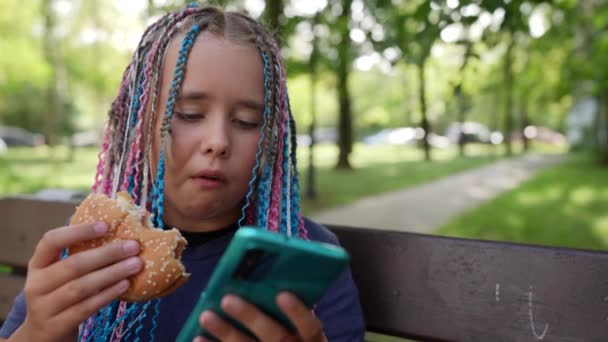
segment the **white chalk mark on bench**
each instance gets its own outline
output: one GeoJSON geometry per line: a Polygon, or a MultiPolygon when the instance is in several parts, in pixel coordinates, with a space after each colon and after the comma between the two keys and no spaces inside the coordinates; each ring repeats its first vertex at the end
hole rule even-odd
{"type": "Polygon", "coordinates": [[[537,333],[536,328],[534,323],[533,304],[532,302],[533,296],[532,286],[530,286],[530,292],[528,293],[529,305],[529,314],[530,326],[533,333],[537,340],[543,340],[547,332],[549,325],[550,324],[546,323],[543,332],[540,334],[537,333]]]}
{"type": "Polygon", "coordinates": [[[496,302],[499,302],[500,300],[500,284],[498,283],[496,284],[495,293],[495,298],[496,302]]]}

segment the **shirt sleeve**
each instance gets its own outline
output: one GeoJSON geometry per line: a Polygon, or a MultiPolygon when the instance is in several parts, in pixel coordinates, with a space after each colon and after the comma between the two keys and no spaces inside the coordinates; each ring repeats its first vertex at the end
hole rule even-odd
{"type": "MultiPolygon", "coordinates": [[[[335,342],[333,341],[341,342],[364,341],[365,329],[365,324],[359,299],[358,290],[352,276],[350,268],[347,268],[336,280],[317,305],[314,311],[317,316],[322,322],[324,331],[328,341],[335,342]]],[[[305,218],[305,225],[308,230],[309,239],[337,245],[339,245],[339,241],[335,234],[334,234],[326,228],[309,219],[305,218]]]]}
{"type": "Polygon", "coordinates": [[[24,294],[22,291],[15,299],[12,307],[5,321],[0,328],[0,338],[8,339],[23,323],[26,317],[26,304],[24,294]]]}
{"type": "Polygon", "coordinates": [[[324,331],[328,341],[339,342],[364,341],[365,327],[364,321],[358,295],[358,291],[353,281],[350,269],[346,269],[321,300],[315,309],[316,316],[322,321],[324,331]]]}

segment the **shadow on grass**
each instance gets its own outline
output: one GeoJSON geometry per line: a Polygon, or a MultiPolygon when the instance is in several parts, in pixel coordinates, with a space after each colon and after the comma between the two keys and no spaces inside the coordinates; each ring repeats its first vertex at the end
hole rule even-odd
{"type": "Polygon", "coordinates": [[[590,156],[576,155],[571,157],[563,164],[542,172],[513,191],[506,193],[474,210],[459,217],[438,231],[442,235],[456,236],[577,248],[604,250],[608,248],[608,168],[598,165],[590,156]]]}
{"type": "Polygon", "coordinates": [[[302,206],[305,215],[310,215],[319,210],[347,204],[365,197],[389,191],[399,190],[487,164],[497,160],[492,156],[478,156],[480,157],[457,158],[433,162],[415,161],[407,161],[392,163],[375,164],[370,166],[349,170],[322,169],[317,173],[316,188],[318,192],[316,199],[312,200],[304,197],[306,187],[307,175],[304,171],[300,177],[301,182],[302,206]]]}

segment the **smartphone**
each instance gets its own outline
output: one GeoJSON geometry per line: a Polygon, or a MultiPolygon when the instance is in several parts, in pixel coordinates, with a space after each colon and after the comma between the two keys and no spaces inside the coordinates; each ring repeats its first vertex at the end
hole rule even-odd
{"type": "Polygon", "coordinates": [[[177,338],[177,342],[190,342],[197,336],[203,336],[213,340],[218,340],[202,329],[198,322],[200,314],[206,310],[211,310],[249,336],[255,336],[238,322],[222,311],[220,304],[223,297],[228,294],[234,294],[253,304],[266,314],[280,323],[291,331],[296,330],[276,304],[276,296],[283,291],[289,291],[299,298],[307,307],[312,308],[349,264],[349,255],[344,249],[338,246],[324,243],[292,238],[260,228],[252,227],[242,227],[236,233],[213,273],[206,289],[202,294],[177,338]]]}

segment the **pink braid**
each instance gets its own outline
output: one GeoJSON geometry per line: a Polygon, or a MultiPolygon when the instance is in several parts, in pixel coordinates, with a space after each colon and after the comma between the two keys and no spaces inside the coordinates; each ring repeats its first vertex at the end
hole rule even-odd
{"type": "MultiPolygon", "coordinates": [[[[284,83],[284,76],[281,72],[281,78],[279,81],[281,85],[279,108],[279,112],[281,116],[281,120],[277,134],[279,138],[278,140],[277,155],[274,166],[274,175],[272,181],[271,200],[270,198],[268,221],[268,229],[275,232],[279,232],[279,225],[281,206],[282,189],[281,187],[283,172],[283,167],[284,153],[282,152],[284,147],[284,141],[283,136],[286,130],[286,120],[287,114],[285,106],[285,100],[284,96],[285,90],[283,85],[284,83]]],[[[283,64],[279,61],[280,68],[283,64]]]]}
{"type": "MultiPolygon", "coordinates": [[[[120,324],[113,331],[113,332],[111,340],[113,342],[119,342],[122,335],[124,324],[124,320],[120,322],[120,324]]],[[[126,307],[127,303],[123,301],[121,301],[119,305],[119,308],[117,313],[116,318],[117,319],[121,318],[122,316],[126,311],[126,307]]]]}
{"type": "Polygon", "coordinates": [[[92,192],[98,192],[102,182],[103,176],[105,172],[104,171],[106,167],[106,160],[107,156],[108,148],[110,144],[110,129],[106,129],[104,135],[103,143],[102,148],[98,155],[98,162],[97,169],[95,177],[94,185],[92,187],[92,192]]]}
{"type": "MultiPolygon", "coordinates": [[[[127,189],[128,185],[129,179],[133,172],[133,161],[138,159],[142,151],[141,146],[142,129],[143,121],[143,116],[148,104],[148,94],[150,90],[150,81],[152,77],[153,61],[156,55],[160,40],[156,40],[153,44],[149,53],[146,59],[146,67],[144,71],[144,79],[142,84],[143,92],[139,99],[140,101],[140,107],[137,113],[137,119],[135,144],[135,148],[131,149],[130,155],[127,164],[127,173],[122,186],[123,189],[127,189]]],[[[139,186],[139,182],[136,181],[134,192],[134,200],[137,202],[139,186]]],[[[138,179],[140,172],[139,163],[135,163],[135,179],[138,179]]]]}
{"type": "Polygon", "coordinates": [[[302,216],[301,211],[298,214],[298,236],[303,239],[305,240],[309,240],[308,236],[308,232],[306,228],[305,227],[304,221],[302,216]]]}
{"type": "Polygon", "coordinates": [[[81,340],[86,341],[86,340],[88,336],[93,322],[93,318],[91,316],[86,322],[86,324],[84,328],[81,340]]]}

